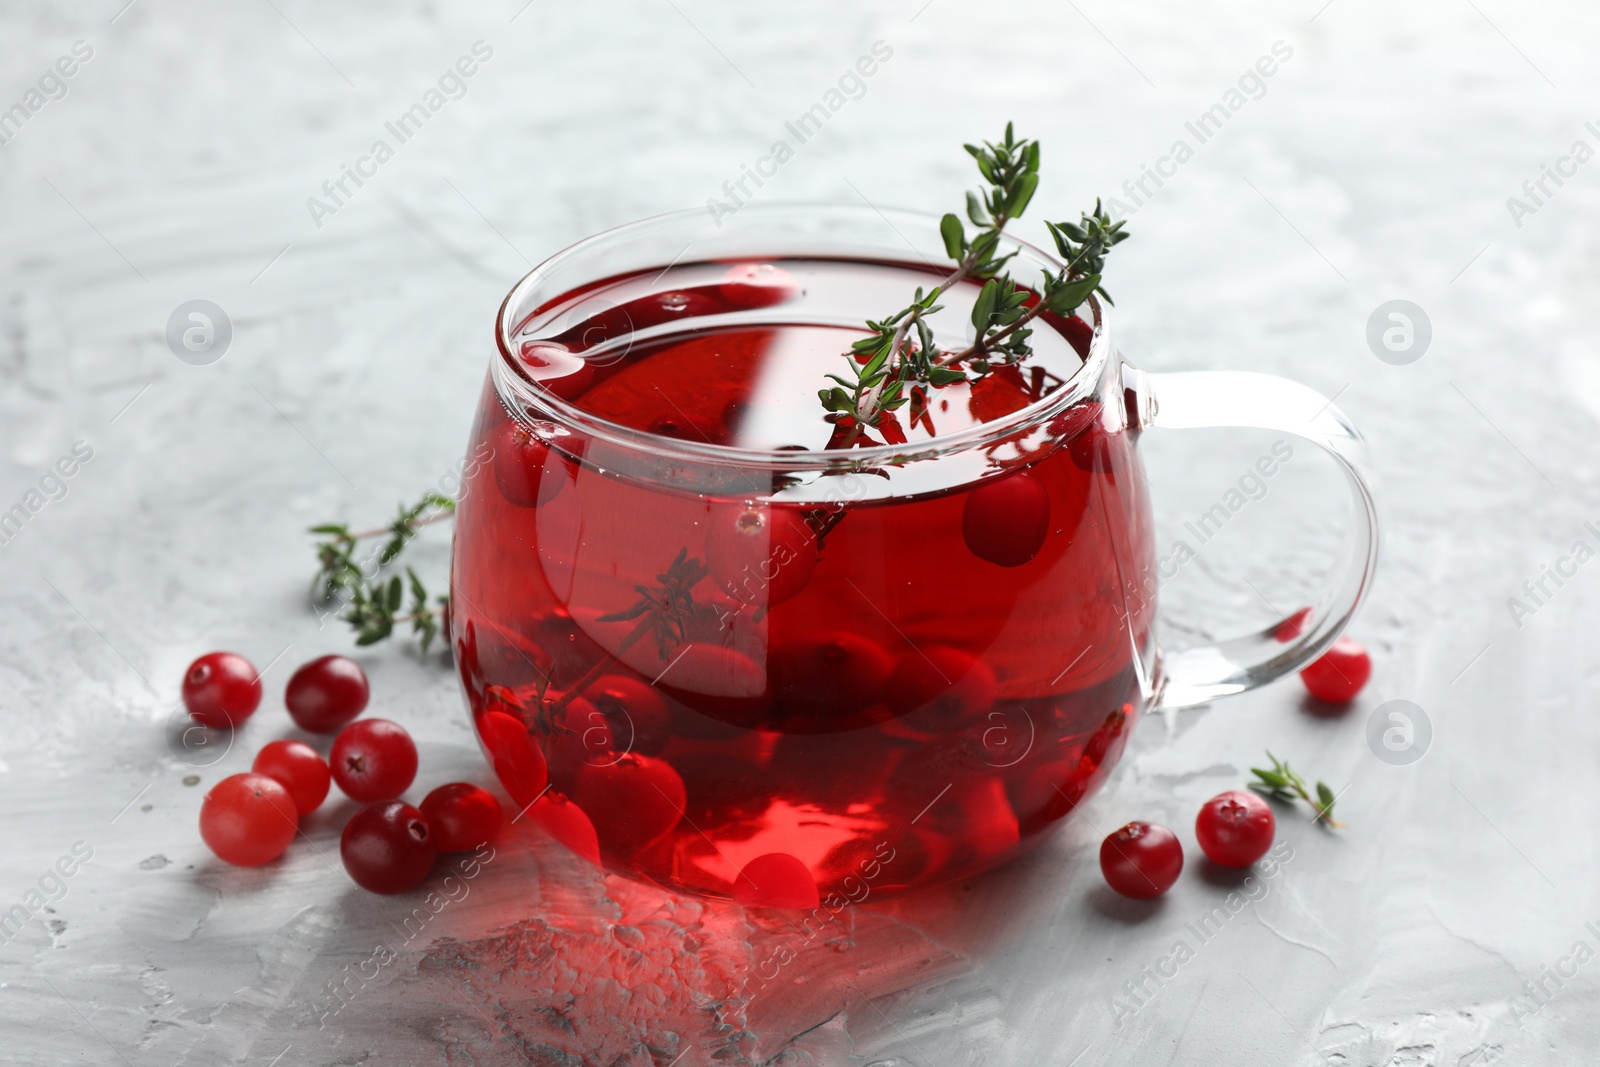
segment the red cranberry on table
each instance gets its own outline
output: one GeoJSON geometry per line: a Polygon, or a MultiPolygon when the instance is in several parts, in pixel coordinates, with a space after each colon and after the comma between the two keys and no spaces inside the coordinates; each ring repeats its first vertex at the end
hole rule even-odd
{"type": "Polygon", "coordinates": [[[988,482],[969,492],[963,510],[963,534],[967,547],[980,558],[1003,567],[1016,567],[1030,562],[1042,548],[1048,532],[1051,506],[1049,496],[1042,482],[1028,471],[1019,471],[988,482]]]}
{"type": "Polygon", "coordinates": [[[429,825],[416,808],[398,801],[369,804],[350,819],[341,836],[340,854],[347,873],[361,887],[375,893],[394,894],[406,892],[421,883],[433,868],[437,851],[429,825]]]}
{"type": "Polygon", "coordinates": [[[333,780],[347,796],[364,803],[392,800],[405,791],[414,779],[418,763],[417,750],[409,734],[399,725],[388,720],[372,718],[360,720],[345,728],[335,739],[330,754],[330,769],[333,780]]]}
{"type": "Polygon", "coordinates": [[[277,781],[289,791],[298,814],[304,815],[316,810],[327,796],[331,778],[329,767],[317,751],[304,742],[293,740],[279,740],[264,746],[256,756],[252,764],[252,771],[277,781]]]}
{"type": "Polygon", "coordinates": [[[314,733],[332,733],[356,719],[367,706],[370,694],[368,679],[359,665],[344,656],[328,655],[307,662],[292,675],[286,688],[285,701],[290,716],[299,728],[314,733]]]}
{"type": "Polygon", "coordinates": [[[1183,868],[1183,848],[1175,834],[1164,826],[1134,820],[1104,838],[1100,851],[1100,865],[1107,884],[1120,895],[1136,899],[1152,899],[1165,893],[1176,881],[1183,868]]]}
{"type": "Polygon", "coordinates": [[[501,827],[503,810],[497,799],[484,789],[469,783],[456,782],[441,786],[430,792],[421,804],[419,809],[433,836],[435,848],[441,852],[470,852],[493,839],[501,827]]]}
{"type": "Polygon", "coordinates": [[[1304,684],[1313,697],[1329,703],[1347,703],[1357,696],[1370,678],[1372,667],[1371,659],[1364,647],[1349,637],[1340,636],[1322,656],[1300,672],[1304,684]]]}
{"type": "Polygon", "coordinates": [[[1208,801],[1202,807],[1196,821],[1196,837],[1204,854],[1218,865],[1233,868],[1248,867],[1262,857],[1272,845],[1275,833],[1275,818],[1267,801],[1253,792],[1235,790],[1222,793],[1208,801]]]}
{"type": "Polygon", "coordinates": [[[252,715],[259,705],[263,692],[259,674],[247,658],[231,652],[219,651],[206,654],[193,661],[186,671],[182,687],[182,700],[193,721],[212,729],[236,728],[252,715]]]}
{"type": "Polygon", "coordinates": [[[229,775],[207,793],[200,808],[199,827],[202,839],[220,859],[237,866],[258,866],[269,862],[281,855],[296,835],[298,823],[296,807],[288,789],[274,779],[255,773],[229,775]]]}

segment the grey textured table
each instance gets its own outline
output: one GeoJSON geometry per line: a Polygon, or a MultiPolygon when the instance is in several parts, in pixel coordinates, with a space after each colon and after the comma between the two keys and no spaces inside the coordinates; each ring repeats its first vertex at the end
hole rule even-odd
{"type": "MultiPolygon", "coordinates": [[[[1600,1043],[1600,838],[1587,823],[1600,801],[1598,570],[1573,542],[1600,548],[1599,359],[1594,302],[1600,170],[1593,6],[1474,0],[1403,6],[1360,0],[1186,4],[815,3],[785,11],[705,2],[318,5],[296,0],[84,0],[0,8],[0,512],[23,503],[27,519],[0,543],[0,781],[6,814],[0,906],[30,916],[0,947],[0,1061],[159,1064],[1140,1064],[1530,1065],[1590,1062],[1600,1043]],[[356,892],[337,868],[337,832],[350,807],[330,803],[284,860],[262,871],[223,868],[194,832],[200,794],[285,726],[270,707],[293,664],[349,642],[304,607],[310,522],[385,520],[396,501],[447,480],[461,455],[500,297],[533,261],[598,228],[717,197],[879,40],[893,55],[755,195],[857,199],[942,211],[972,182],[958,141],[994,135],[1008,117],[1046,144],[1036,217],[1068,216],[1099,192],[1124,196],[1137,236],[1116,264],[1121,346],[1142,367],[1270,370],[1333,394],[1369,436],[1381,474],[1386,551],[1377,588],[1354,628],[1378,664],[1371,687],[1345,715],[1306,706],[1294,680],[1208,708],[1144,721],[1109,787],[1033,858],[966,886],[853,909],[785,965],[783,982],[752,994],[747,976],[792,936],[768,921],[606,877],[521,825],[437,912],[356,892]],[[1268,746],[1341,789],[1342,833],[1283,815],[1292,860],[1250,887],[1191,874],[1154,907],[1111,898],[1094,863],[1100,830],[1143,816],[1189,831],[1199,801],[1243,779],[1268,746]],[[269,708],[210,766],[167,746],[180,673],[191,656],[221,646],[269,662],[269,708]],[[234,336],[219,363],[189,366],[168,351],[167,317],[193,298],[225,308],[234,336]],[[1432,324],[1423,358],[1393,366],[1368,348],[1367,319],[1389,299],[1413,300],[1432,324]],[[1366,739],[1372,710],[1400,698],[1425,710],[1433,739],[1417,763],[1385,763],[1366,739]],[[473,69],[402,143],[385,131],[482,40],[473,69]],[[1239,80],[1282,41],[1271,78],[1239,80]],[[1203,143],[1187,126],[1221,102],[1203,143]],[[372,176],[331,196],[347,165],[372,176]],[[1204,925],[1231,891],[1252,899],[1204,925]],[[1168,175],[1131,198],[1146,164],[1168,175]]],[[[1170,646],[1260,625],[1315,584],[1339,539],[1343,490],[1324,461],[1302,453],[1163,590],[1170,646]]],[[[382,708],[418,735],[428,781],[484,775],[450,671],[399,645],[363,653],[382,708]]],[[[1235,484],[1270,438],[1218,432],[1147,439],[1163,545],[1235,484]]],[[[448,537],[431,532],[418,551],[423,571],[442,576],[448,537]]]]}

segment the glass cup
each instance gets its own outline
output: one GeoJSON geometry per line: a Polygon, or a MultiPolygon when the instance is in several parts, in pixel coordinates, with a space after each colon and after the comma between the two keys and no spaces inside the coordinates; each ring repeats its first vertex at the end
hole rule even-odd
{"type": "MultiPolygon", "coordinates": [[[[1240,693],[1302,667],[1332,643],[1360,603],[1376,565],[1377,535],[1363,443],[1338,408],[1310,388],[1273,376],[1233,372],[1147,374],[1125,363],[1114,346],[1107,307],[1091,299],[1076,324],[1081,363],[1020,408],[929,440],[827,451],[718,445],[689,417],[644,430],[596,416],[571,402],[593,374],[666,335],[728,323],[743,327],[850,326],[893,309],[846,286],[777,304],[709,281],[732,264],[803,262],[948,271],[936,217],[847,205],[749,205],[716,223],[699,210],[657,217],[592,236],[538,265],[507,297],[469,454],[453,552],[451,640],[475,730],[498,778],[527,816],[573,850],[608,868],[684,891],[776,907],[824,907],[973,876],[1031,849],[1106,780],[1141,713],[1240,693]],[[1345,558],[1319,602],[1260,632],[1163,656],[1156,629],[1156,565],[1146,478],[1136,443],[1147,428],[1265,427],[1323,447],[1347,474],[1355,505],[1345,558]]],[[[1008,237],[1016,278],[1061,267],[1049,253],[1008,237]]]]}

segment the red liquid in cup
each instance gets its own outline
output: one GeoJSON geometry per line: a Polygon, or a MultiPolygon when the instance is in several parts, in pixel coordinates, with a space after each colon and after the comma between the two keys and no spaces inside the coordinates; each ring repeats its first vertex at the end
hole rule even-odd
{"type": "MultiPolygon", "coordinates": [[[[765,905],[807,907],[966,877],[1026,851],[1102,783],[1142,710],[1154,609],[1146,579],[1154,565],[1142,470],[1122,417],[1093,396],[1001,448],[981,477],[906,496],[771,501],[772,475],[739,472],[713,493],[598,469],[582,456],[582,434],[552,438],[508,411],[491,382],[474,431],[454,550],[452,633],[461,678],[485,749],[510,795],[559,840],[610,867],[673,887],[765,905]]],[[[519,372],[591,415],[665,437],[741,448],[822,450],[836,429],[823,421],[815,392],[861,332],[817,314],[834,293],[866,291],[886,311],[938,278],[906,265],[791,260],[760,268],[699,263],[605,282],[541,310],[538,336],[522,341],[519,372]]],[[[1036,324],[1035,361],[994,371],[981,385],[948,387],[899,412],[899,431],[914,446],[1013,413],[1058,389],[1077,367],[1089,327],[1062,321],[1036,324]]],[[[945,316],[964,316],[977,287],[950,293],[945,316]]]]}

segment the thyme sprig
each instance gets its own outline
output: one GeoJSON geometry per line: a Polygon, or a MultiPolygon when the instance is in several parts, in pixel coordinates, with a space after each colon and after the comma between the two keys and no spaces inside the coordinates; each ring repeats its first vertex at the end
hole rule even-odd
{"type": "Polygon", "coordinates": [[[448,609],[448,596],[430,598],[424,583],[410,566],[405,567],[405,577],[386,573],[423,526],[454,517],[455,501],[430,491],[412,505],[401,505],[394,520],[384,527],[353,532],[348,525],[332,523],[316,525],[308,531],[323,538],[314,546],[320,568],[311,583],[311,599],[317,606],[343,608],[339,617],[356,631],[356,643],[365,647],[391,636],[396,626],[409,622],[425,653],[439,634],[442,618],[448,609]],[[363,542],[386,536],[383,544],[359,559],[357,553],[363,542]]]}
{"type": "Polygon", "coordinates": [[[690,640],[689,628],[699,615],[700,609],[693,597],[693,588],[709,574],[709,568],[701,559],[689,557],[684,546],[664,573],[657,575],[657,586],[635,585],[639,598],[631,607],[597,617],[599,622],[620,622],[639,620],[637,625],[619,641],[616,647],[598,661],[551,706],[555,711],[564,707],[583,692],[630,648],[647,634],[655,636],[659,657],[664,660],[679,646],[690,640]]]}
{"type": "Polygon", "coordinates": [[[995,364],[1017,364],[1031,355],[1029,324],[1041,314],[1071,315],[1094,292],[1110,300],[1100,282],[1109,250],[1128,237],[1122,221],[1113,222],[1097,200],[1093,213],[1084,213],[1079,222],[1045,223],[1066,265],[1059,272],[1043,272],[1037,290],[1018,285],[1004,269],[1016,253],[998,254],[1004,227],[1024,213],[1038,186],[1040,151],[1037,140],[1018,140],[1009,122],[1002,141],[963,146],[974,159],[987,188],[966,193],[966,217],[975,230],[970,236],[960,216],[947,212],[940,221],[941,238],[956,268],[928,292],[918,286],[910,305],[882,319],[865,323],[870,334],[853,344],[847,358],[848,375],[827,374],[835,384],[818,390],[819,400],[837,429],[829,447],[852,447],[873,427],[891,444],[905,440],[895,412],[918,395],[918,387],[939,388],[985,375],[995,364]],[[956,351],[940,351],[927,320],[942,308],[937,299],[954,285],[968,279],[984,279],[971,314],[974,342],[956,351]]]}
{"type": "Polygon", "coordinates": [[[697,609],[691,590],[709,573],[709,568],[698,558],[689,558],[686,547],[681,549],[666,572],[657,576],[658,586],[635,585],[639,598],[630,608],[598,617],[600,622],[620,622],[645,617],[643,628],[654,635],[662,658],[688,638],[688,625],[695,617],[697,609]]]}
{"type": "Polygon", "coordinates": [[[1332,789],[1323,781],[1316,781],[1314,797],[1303,778],[1291,769],[1287,762],[1278,760],[1269,750],[1267,754],[1273,765],[1271,769],[1251,768],[1258,780],[1250,783],[1250,787],[1276,799],[1292,802],[1297,798],[1309,804],[1317,813],[1314,821],[1325,821],[1329,827],[1341,828],[1345,825],[1333,819],[1332,812],[1336,797],[1332,789]]]}
{"type": "Polygon", "coordinates": [[[407,565],[405,569],[406,582],[403,586],[401,575],[393,575],[386,581],[365,582],[352,588],[348,607],[341,617],[357,631],[356,645],[362,646],[370,645],[389,637],[398,623],[410,622],[413,633],[419,636],[421,650],[427,652],[439,633],[443,613],[448,604],[448,597],[436,597],[438,607],[430,607],[427,590],[413,569],[407,565]],[[401,612],[407,585],[411,595],[410,606],[401,612]]]}

